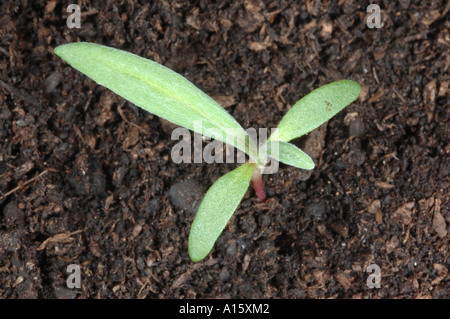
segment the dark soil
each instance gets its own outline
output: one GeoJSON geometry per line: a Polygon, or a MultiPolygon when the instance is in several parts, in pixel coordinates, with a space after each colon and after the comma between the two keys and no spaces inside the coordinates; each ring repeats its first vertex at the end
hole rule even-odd
{"type": "MultiPolygon", "coordinates": [[[[0,298],[449,298],[449,196],[450,150],[449,131],[450,5],[448,1],[374,1],[381,6],[381,29],[366,27],[368,1],[259,1],[169,1],[79,1],[82,13],[81,29],[66,27],[68,1],[1,1],[0,9],[0,298]],[[187,237],[199,198],[218,177],[237,166],[233,164],[174,164],[171,159],[171,126],[119,97],[68,66],[52,52],[57,45],[77,41],[94,42],[126,50],[157,61],[185,76],[222,104],[245,128],[274,127],[292,104],[316,87],[343,78],[358,81],[363,87],[360,98],[321,129],[307,149],[315,154],[317,166],[312,173],[282,165],[277,174],[264,177],[268,200],[260,204],[251,187],[209,256],[203,262],[191,263],[187,253],[187,237]],[[69,264],[81,267],[81,289],[69,289],[66,284],[69,264]],[[368,265],[380,266],[381,288],[368,288],[368,265]]],[[[298,146],[309,141],[297,140],[298,146]]]]}

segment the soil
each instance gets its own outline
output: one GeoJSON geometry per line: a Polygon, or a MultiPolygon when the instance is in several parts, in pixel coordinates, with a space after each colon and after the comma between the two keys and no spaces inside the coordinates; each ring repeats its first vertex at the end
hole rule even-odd
{"type": "Polygon", "coordinates": [[[68,1],[4,1],[0,9],[0,298],[420,298],[450,298],[449,262],[449,196],[450,150],[449,131],[450,3],[446,1],[375,1],[381,8],[381,28],[369,28],[366,23],[368,1],[264,1],[260,0],[236,1],[80,1],[81,29],[66,26],[68,1]],[[281,164],[278,174],[263,176],[268,200],[260,204],[251,187],[208,258],[194,264],[187,255],[187,236],[200,198],[216,179],[237,166],[233,164],[176,164],[171,161],[171,125],[129,103],[68,66],[52,52],[57,45],[76,41],[94,42],[126,50],[154,60],[182,74],[223,105],[246,128],[275,127],[292,104],[316,87],[344,78],[359,82],[363,88],[359,99],[311,135],[317,140],[295,140],[296,145],[306,145],[315,156],[316,168],[311,173],[281,164]],[[81,288],[67,288],[68,265],[80,266],[81,288]],[[376,275],[380,274],[379,288],[374,287],[376,275]]]}

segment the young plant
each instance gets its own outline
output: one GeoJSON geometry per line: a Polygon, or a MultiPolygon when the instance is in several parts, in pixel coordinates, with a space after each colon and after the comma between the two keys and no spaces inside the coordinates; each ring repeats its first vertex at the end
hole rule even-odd
{"type": "Polygon", "coordinates": [[[314,163],[308,155],[289,142],[308,133],[330,119],[359,96],[361,88],[359,84],[350,80],[343,80],[330,83],[312,91],[292,106],[279,123],[277,129],[263,145],[256,145],[239,123],[216,102],[181,75],[155,62],[124,51],[91,43],[71,43],[56,47],[54,52],[73,67],[112,91],[149,112],[176,124],[230,145],[246,153],[249,157],[249,161],[222,176],[209,188],[200,205],[190,229],[188,244],[188,250],[191,260],[198,261],[202,259],[208,254],[247,191],[251,181],[260,200],[264,202],[265,196],[262,180],[262,173],[269,157],[281,162],[298,168],[310,170],[314,168],[314,163]],[[264,148],[268,152],[259,152],[264,148]],[[200,121],[202,125],[194,125],[200,121]]]}

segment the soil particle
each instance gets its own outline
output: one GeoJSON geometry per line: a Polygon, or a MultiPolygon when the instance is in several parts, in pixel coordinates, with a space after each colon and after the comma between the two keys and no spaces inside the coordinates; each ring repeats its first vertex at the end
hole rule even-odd
{"type": "Polygon", "coordinates": [[[195,181],[191,179],[181,181],[172,185],[169,190],[168,195],[171,202],[175,207],[181,210],[185,210],[194,215],[197,211],[205,192],[205,188],[195,181]]]}
{"type": "Polygon", "coordinates": [[[3,218],[6,226],[11,229],[18,227],[17,229],[23,228],[24,224],[24,217],[23,212],[19,209],[18,204],[16,201],[12,201],[5,205],[5,206],[3,210],[3,218]]]}

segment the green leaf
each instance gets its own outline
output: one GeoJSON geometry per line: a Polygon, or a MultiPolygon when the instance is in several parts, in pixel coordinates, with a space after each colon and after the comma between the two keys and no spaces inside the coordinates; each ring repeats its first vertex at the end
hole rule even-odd
{"type": "Polygon", "coordinates": [[[290,143],[281,141],[272,141],[267,144],[267,152],[269,156],[283,163],[299,168],[309,170],[314,169],[315,165],[313,161],[310,156],[294,145],[290,143]],[[273,150],[274,146],[272,143],[278,143],[278,150],[273,150]]]}
{"type": "Polygon", "coordinates": [[[184,77],[177,73],[155,62],[124,51],[91,43],[81,43],[66,44],[56,47],[54,52],[73,67],[112,91],[149,112],[176,124],[231,145],[243,151],[248,153],[248,135],[238,122],[216,102],[184,77]],[[198,124],[201,119],[201,129],[198,124]]]}
{"type": "Polygon", "coordinates": [[[299,137],[311,131],[330,119],[340,111],[358,98],[361,88],[359,84],[350,80],[342,80],[327,84],[314,90],[300,100],[287,112],[278,125],[278,140],[287,142],[291,140],[299,137]]]}
{"type": "Polygon", "coordinates": [[[188,249],[190,258],[194,261],[198,261],[204,258],[211,250],[215,242],[225,227],[227,223],[237,208],[243,197],[248,189],[253,172],[255,168],[254,164],[246,163],[220,177],[210,188],[207,192],[200,205],[191,227],[188,242],[188,249]]]}

